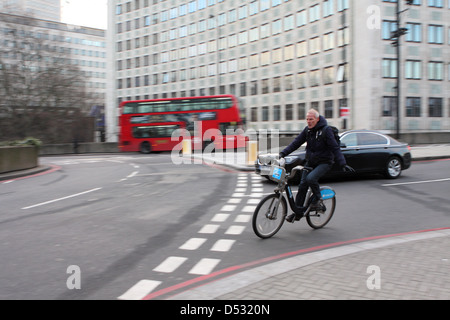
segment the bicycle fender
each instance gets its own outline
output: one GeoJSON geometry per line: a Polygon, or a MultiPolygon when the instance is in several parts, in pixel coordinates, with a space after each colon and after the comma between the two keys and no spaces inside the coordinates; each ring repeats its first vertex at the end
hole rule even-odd
{"type": "Polygon", "coordinates": [[[334,198],[336,194],[334,190],[328,187],[322,187],[321,190],[322,199],[325,200],[334,198]]]}

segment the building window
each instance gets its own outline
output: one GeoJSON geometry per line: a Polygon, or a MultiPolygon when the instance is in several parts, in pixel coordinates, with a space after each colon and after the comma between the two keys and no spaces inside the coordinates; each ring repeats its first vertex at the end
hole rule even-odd
{"type": "Polygon", "coordinates": [[[270,63],[270,52],[268,51],[266,51],[261,53],[261,66],[269,65],[270,63]]]}
{"type": "Polygon", "coordinates": [[[290,16],[286,16],[284,20],[284,31],[288,31],[294,29],[294,15],[288,15],[290,16]]]}
{"type": "Polygon", "coordinates": [[[188,3],[188,13],[192,13],[196,11],[197,9],[197,1],[192,1],[188,3]]]}
{"type": "Polygon", "coordinates": [[[248,10],[247,5],[243,5],[245,6],[241,6],[238,10],[238,20],[247,18],[248,12],[248,10]]]}
{"type": "Polygon", "coordinates": [[[390,40],[393,32],[397,30],[397,22],[395,21],[383,21],[382,24],[382,39],[386,40],[390,40]]]}
{"type": "Polygon", "coordinates": [[[249,5],[249,13],[250,15],[254,15],[258,13],[259,12],[258,3],[259,1],[257,0],[252,2],[249,5]]]}
{"type": "Polygon", "coordinates": [[[337,31],[337,46],[339,47],[344,46],[349,44],[350,42],[349,28],[346,27],[337,31]]]}
{"type": "Polygon", "coordinates": [[[325,100],[324,107],[325,111],[324,114],[325,118],[333,118],[333,100],[327,100],[326,102],[325,100]]]}
{"type": "Polygon", "coordinates": [[[306,116],[306,103],[298,103],[297,107],[298,115],[298,120],[305,120],[306,116]]]}
{"type": "Polygon", "coordinates": [[[435,7],[442,8],[443,6],[443,0],[428,0],[428,6],[431,7],[435,7]]]}
{"type": "Polygon", "coordinates": [[[329,84],[333,83],[334,79],[334,67],[332,66],[324,69],[324,84],[329,84]]]}
{"type": "Polygon", "coordinates": [[[442,105],[443,99],[441,98],[429,98],[428,111],[428,116],[431,117],[442,117],[442,105]]]}
{"type": "Polygon", "coordinates": [[[325,51],[333,49],[335,45],[335,41],[334,34],[332,31],[331,33],[325,34],[323,38],[323,50],[325,51]]]}
{"type": "Polygon", "coordinates": [[[259,40],[259,28],[257,27],[250,29],[249,36],[249,41],[251,42],[259,40]]]}
{"type": "Polygon", "coordinates": [[[281,19],[279,19],[272,22],[272,35],[275,35],[281,33],[282,29],[282,23],[281,19]]]}
{"type": "Polygon", "coordinates": [[[325,0],[323,3],[323,16],[326,17],[333,15],[334,11],[334,1],[332,0],[325,0]]]}
{"type": "Polygon", "coordinates": [[[269,121],[269,107],[267,106],[263,106],[262,109],[262,121],[269,121]]]}
{"type": "Polygon", "coordinates": [[[309,22],[313,22],[319,20],[320,18],[320,3],[309,8],[309,22]]]}
{"type": "Polygon", "coordinates": [[[286,61],[291,60],[295,58],[295,46],[293,45],[289,45],[284,48],[285,55],[285,59],[286,61]]]}
{"type": "Polygon", "coordinates": [[[261,0],[260,6],[260,10],[263,11],[268,10],[270,7],[270,0],[261,0]]]}
{"type": "Polygon", "coordinates": [[[384,98],[383,96],[382,115],[383,116],[395,116],[396,114],[397,98],[395,97],[389,96],[385,96],[384,98]]]}
{"type": "Polygon", "coordinates": [[[307,76],[306,72],[302,72],[297,74],[297,88],[299,89],[306,88],[307,84],[307,76]]]}
{"type": "Polygon", "coordinates": [[[406,41],[411,42],[421,42],[422,40],[422,31],[421,24],[415,23],[407,23],[406,27],[408,30],[408,31],[406,35],[406,41]]]}
{"type": "Polygon", "coordinates": [[[408,60],[405,64],[405,75],[406,79],[421,79],[421,61],[417,61],[408,60]]]}
{"type": "Polygon", "coordinates": [[[249,57],[249,64],[250,68],[255,68],[259,67],[259,56],[258,54],[254,54],[249,57]]]}
{"type": "Polygon", "coordinates": [[[262,82],[262,94],[266,94],[269,93],[269,79],[263,79],[262,82]]]}
{"type": "Polygon", "coordinates": [[[240,96],[246,96],[246,82],[242,82],[241,84],[240,82],[240,96]]]}
{"type": "Polygon", "coordinates": [[[407,97],[406,100],[406,117],[420,117],[421,115],[421,98],[419,97],[407,97]]]}
{"type": "Polygon", "coordinates": [[[382,74],[383,78],[397,78],[397,60],[393,59],[383,59],[382,62],[382,74]]]}
{"type": "Polygon", "coordinates": [[[260,37],[262,38],[266,38],[270,36],[270,26],[267,22],[266,24],[263,24],[260,28],[260,37]]]}
{"type": "Polygon", "coordinates": [[[287,104],[285,108],[286,108],[285,111],[285,120],[288,121],[294,120],[293,119],[293,104],[287,104]]]}
{"type": "Polygon", "coordinates": [[[310,72],[310,85],[311,87],[320,85],[320,75],[319,70],[313,70],[311,71],[310,72]]]}
{"type": "Polygon", "coordinates": [[[309,43],[310,43],[309,47],[310,51],[310,54],[320,53],[320,39],[321,38],[317,37],[315,38],[310,39],[309,43]]]}
{"type": "Polygon", "coordinates": [[[278,105],[277,105],[273,107],[273,120],[276,121],[280,121],[281,119],[281,107],[278,105]]]}
{"type": "Polygon", "coordinates": [[[428,28],[428,43],[437,44],[443,44],[443,26],[437,25],[429,25],[428,28]]]}
{"type": "Polygon", "coordinates": [[[257,95],[258,93],[258,83],[255,79],[254,81],[251,81],[250,94],[253,95],[257,95]]]}
{"type": "Polygon", "coordinates": [[[349,0],[337,0],[337,8],[339,12],[340,12],[344,10],[349,8],[349,0]]]}
{"type": "Polygon", "coordinates": [[[275,77],[273,80],[273,92],[280,92],[281,90],[281,77],[275,77]]]}
{"type": "Polygon", "coordinates": [[[293,90],[294,88],[294,77],[291,73],[291,75],[286,75],[285,78],[285,90],[288,91],[293,90]]]}
{"type": "Polygon", "coordinates": [[[429,62],[428,65],[428,80],[443,80],[443,72],[444,64],[441,62],[429,62]]]}
{"type": "Polygon", "coordinates": [[[297,56],[298,58],[303,57],[307,55],[307,43],[306,41],[302,41],[302,42],[297,43],[297,56]]]}
{"type": "Polygon", "coordinates": [[[307,12],[308,11],[304,10],[299,12],[296,14],[296,21],[297,27],[299,27],[303,26],[307,24],[307,12]]]}
{"type": "Polygon", "coordinates": [[[282,49],[280,48],[278,48],[273,50],[272,59],[272,63],[278,63],[282,62],[283,56],[282,49]]]}
{"type": "Polygon", "coordinates": [[[253,122],[257,122],[258,120],[257,113],[258,115],[258,108],[256,107],[252,107],[251,110],[251,120],[249,121],[253,122]]]}

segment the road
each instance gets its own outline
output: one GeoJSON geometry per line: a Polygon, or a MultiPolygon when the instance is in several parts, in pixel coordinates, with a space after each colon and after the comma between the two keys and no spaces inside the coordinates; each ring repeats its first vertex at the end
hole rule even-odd
{"type": "Polygon", "coordinates": [[[207,281],[273,260],[278,255],[325,244],[374,236],[449,226],[449,206],[450,160],[417,162],[397,180],[389,180],[376,176],[341,181],[337,180],[324,181],[337,191],[338,202],[335,216],[326,228],[313,231],[303,220],[294,224],[286,224],[274,238],[262,241],[253,234],[250,218],[260,198],[273,190],[274,185],[253,174],[202,164],[174,164],[169,153],[145,155],[138,154],[46,157],[40,159],[41,163],[52,164],[53,171],[33,177],[0,183],[0,254],[2,261],[0,272],[0,299],[161,299],[207,281]]]}

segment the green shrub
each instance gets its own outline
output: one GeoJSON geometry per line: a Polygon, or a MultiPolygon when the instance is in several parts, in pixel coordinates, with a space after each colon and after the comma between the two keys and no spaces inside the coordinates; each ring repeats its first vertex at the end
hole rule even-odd
{"type": "Polygon", "coordinates": [[[42,144],[41,140],[32,137],[28,137],[23,140],[9,141],[0,142],[0,146],[33,146],[40,147],[42,144]]]}

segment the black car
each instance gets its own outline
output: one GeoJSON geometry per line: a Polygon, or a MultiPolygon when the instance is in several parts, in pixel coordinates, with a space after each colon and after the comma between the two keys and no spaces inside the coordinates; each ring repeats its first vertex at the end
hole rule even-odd
{"type": "MultiPolygon", "coordinates": [[[[384,174],[387,178],[394,179],[400,177],[402,170],[408,169],[411,165],[411,158],[410,147],[406,144],[398,141],[389,136],[376,131],[362,130],[351,130],[340,134],[341,150],[346,160],[348,165],[355,169],[356,173],[352,174],[375,173],[379,173],[384,174]]],[[[292,168],[298,165],[303,165],[305,161],[305,150],[301,150],[293,153],[286,157],[286,168],[288,171],[292,168]]],[[[262,164],[259,156],[255,163],[255,171],[262,176],[268,177],[270,170],[270,164],[262,164]]],[[[351,174],[344,172],[335,164],[331,170],[327,173],[327,177],[339,175],[351,174]]],[[[299,182],[299,177],[296,177],[295,182],[299,182]]]]}

